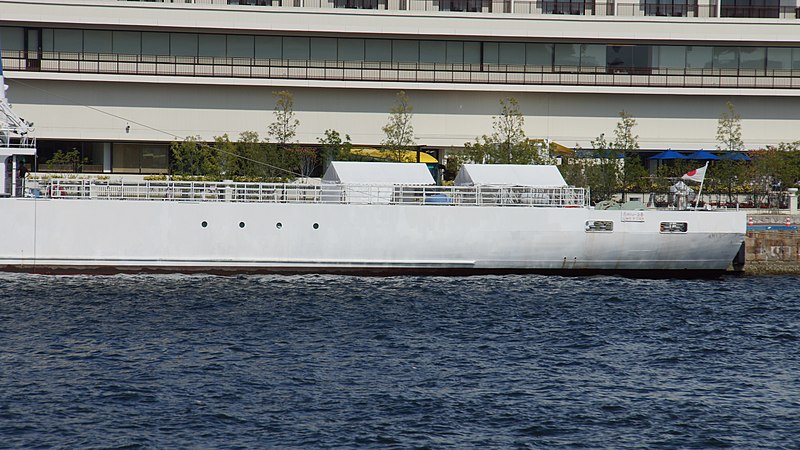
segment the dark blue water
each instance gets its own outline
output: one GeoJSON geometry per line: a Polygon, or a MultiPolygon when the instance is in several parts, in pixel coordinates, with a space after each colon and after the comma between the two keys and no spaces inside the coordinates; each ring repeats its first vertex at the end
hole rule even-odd
{"type": "Polygon", "coordinates": [[[446,278],[269,277],[153,276],[61,277],[0,274],[0,448],[540,448],[544,447],[797,448],[800,442],[800,277],[729,278],[719,281],[637,280],[603,277],[577,279],[534,276],[446,278]]]}

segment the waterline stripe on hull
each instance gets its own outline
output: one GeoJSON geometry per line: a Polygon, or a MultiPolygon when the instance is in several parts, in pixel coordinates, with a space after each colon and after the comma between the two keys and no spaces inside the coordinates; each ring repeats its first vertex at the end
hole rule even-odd
{"type": "Polygon", "coordinates": [[[129,274],[168,274],[172,273],[221,275],[226,276],[249,274],[299,275],[320,274],[359,276],[457,276],[531,274],[569,276],[582,276],[595,275],[618,276],[637,278],[685,278],[690,279],[699,278],[712,279],[719,278],[728,272],[724,269],[569,269],[492,268],[458,267],[360,267],[356,266],[322,267],[278,266],[239,266],[235,267],[211,266],[157,266],[135,265],[124,266],[104,265],[0,265],[0,271],[52,275],[106,275],[129,274]]]}
{"type": "Polygon", "coordinates": [[[109,266],[166,267],[210,267],[231,268],[244,267],[331,268],[341,267],[364,268],[464,268],[487,269],[505,268],[512,269],[565,269],[574,270],[585,269],[608,270],[638,270],[636,266],[644,266],[654,270],[685,270],[684,268],[669,269],[674,266],[695,267],[700,269],[727,266],[730,262],[717,259],[644,260],[640,259],[620,260],[579,260],[572,259],[534,260],[493,260],[467,261],[461,260],[413,261],[316,260],[312,261],[304,260],[214,259],[166,259],[106,258],[100,259],[76,258],[0,258],[0,262],[10,265],[51,266],[109,266]]]}

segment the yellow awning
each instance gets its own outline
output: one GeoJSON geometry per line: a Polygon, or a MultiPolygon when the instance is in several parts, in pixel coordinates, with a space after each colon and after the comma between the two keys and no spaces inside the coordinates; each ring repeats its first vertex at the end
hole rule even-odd
{"type": "Polygon", "coordinates": [[[573,156],[575,155],[575,151],[573,148],[567,147],[551,140],[551,145],[555,153],[559,155],[573,156]]]}
{"type": "MultiPolygon", "coordinates": [[[[355,147],[351,149],[351,153],[359,155],[367,156],[379,159],[394,160],[396,157],[394,153],[386,150],[368,147],[355,147]]],[[[403,162],[413,163],[417,162],[417,151],[408,150],[403,152],[403,162]]],[[[438,160],[429,154],[419,151],[419,162],[424,163],[438,163],[438,160]]]]}
{"type": "MultiPolygon", "coordinates": [[[[574,156],[575,150],[572,148],[565,146],[554,141],[548,141],[551,147],[556,155],[574,156]]],[[[532,141],[544,145],[547,141],[543,139],[532,139],[532,141]]]]}

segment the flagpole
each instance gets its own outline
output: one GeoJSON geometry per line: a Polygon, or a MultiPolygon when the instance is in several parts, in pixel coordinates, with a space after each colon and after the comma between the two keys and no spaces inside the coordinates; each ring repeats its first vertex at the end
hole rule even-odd
{"type": "Polygon", "coordinates": [[[701,180],[701,184],[696,199],[695,210],[697,210],[699,205],[700,198],[702,191],[703,186],[705,177],[707,173],[707,168],[709,163],[708,160],[704,166],[705,170],[703,174],[703,178],[701,180]]]}

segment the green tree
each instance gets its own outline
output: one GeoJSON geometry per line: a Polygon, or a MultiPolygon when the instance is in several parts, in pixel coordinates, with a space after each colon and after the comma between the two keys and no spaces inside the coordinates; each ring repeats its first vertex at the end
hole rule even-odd
{"type": "Polygon", "coordinates": [[[588,158],[583,158],[575,156],[563,156],[561,162],[562,163],[558,166],[559,170],[567,183],[572,186],[583,187],[591,186],[588,179],[587,180],[586,171],[588,158]]]}
{"type": "Polygon", "coordinates": [[[742,140],[741,117],[736,111],[732,102],[729,101],[726,103],[727,111],[722,113],[719,117],[716,137],[718,144],[716,148],[721,151],[741,151],[745,148],[742,140]]]}
{"type": "Polygon", "coordinates": [[[350,135],[345,134],[343,139],[339,132],[333,129],[329,129],[324,132],[325,136],[317,139],[321,146],[321,153],[323,168],[323,172],[326,171],[331,161],[338,160],[352,160],[351,149],[352,147],[350,135]]]}
{"type": "Polygon", "coordinates": [[[468,155],[463,152],[448,152],[445,157],[444,180],[449,181],[453,181],[464,164],[470,162],[468,155]]]}
{"type": "Polygon", "coordinates": [[[722,159],[713,162],[708,174],[709,176],[707,181],[710,191],[715,191],[721,194],[725,194],[727,198],[726,203],[732,203],[736,202],[735,194],[741,190],[743,182],[748,178],[746,167],[750,164],[746,161],[738,161],[730,159],[722,159]]]}
{"type": "Polygon", "coordinates": [[[524,129],[524,117],[520,111],[518,101],[511,96],[500,100],[500,114],[493,117],[493,131],[491,136],[483,135],[476,138],[474,143],[464,143],[464,159],[475,163],[486,164],[538,164],[551,162],[552,151],[543,140],[535,140],[527,138],[524,129]]]}
{"type": "Polygon", "coordinates": [[[298,167],[299,173],[302,177],[310,177],[313,173],[317,166],[319,159],[316,149],[308,147],[298,147],[287,150],[292,157],[293,164],[294,164],[298,167]]]}
{"type": "Polygon", "coordinates": [[[413,110],[408,97],[404,91],[397,92],[395,104],[390,111],[388,122],[382,129],[385,135],[382,144],[384,148],[391,156],[395,160],[399,162],[403,161],[406,151],[410,150],[415,144],[413,125],[411,123],[413,116],[413,110]]]}
{"type": "Polygon", "coordinates": [[[279,148],[284,149],[289,144],[293,143],[296,135],[296,130],[299,125],[299,120],[296,119],[293,107],[294,103],[293,95],[288,91],[283,90],[278,92],[272,92],[276,100],[273,114],[275,119],[268,127],[268,136],[275,140],[279,148]]]}
{"type": "Polygon", "coordinates": [[[220,167],[219,152],[214,148],[202,142],[199,136],[190,136],[179,142],[172,142],[171,146],[172,158],[172,173],[176,175],[201,176],[217,179],[220,177],[220,167]]]}
{"type": "Polygon", "coordinates": [[[633,134],[633,128],[637,125],[636,121],[631,114],[623,110],[619,113],[620,119],[614,131],[615,138],[612,146],[623,155],[623,163],[621,173],[621,180],[622,200],[625,201],[629,191],[643,191],[648,188],[644,182],[647,178],[648,174],[642,163],[641,157],[638,153],[639,148],[638,135],[633,134]]]}
{"type": "Polygon", "coordinates": [[[776,149],[779,156],[782,162],[779,166],[779,170],[775,172],[774,177],[780,181],[784,189],[790,187],[796,187],[800,178],[800,141],[789,142],[781,142],[776,149]]]}
{"type": "Polygon", "coordinates": [[[216,136],[214,139],[214,147],[216,148],[219,155],[220,174],[227,178],[231,178],[240,175],[240,167],[242,162],[236,152],[236,145],[230,139],[227,133],[222,136],[216,136]]]}
{"type": "Polygon", "coordinates": [[[585,169],[585,173],[586,179],[591,190],[591,195],[592,201],[596,203],[600,201],[612,199],[613,195],[619,191],[619,175],[620,169],[618,153],[605,138],[603,133],[595,139],[591,141],[592,149],[592,161],[588,163],[585,169]]]}
{"type": "Polygon", "coordinates": [[[526,164],[525,160],[531,160],[531,147],[525,134],[524,129],[524,117],[520,111],[518,101],[512,97],[508,97],[500,100],[501,110],[500,115],[493,117],[493,133],[490,139],[495,146],[494,154],[492,158],[496,161],[508,164],[519,163],[526,164]]]}
{"type": "Polygon", "coordinates": [[[269,164],[266,149],[267,145],[263,144],[260,140],[258,133],[253,131],[244,131],[240,135],[235,145],[235,151],[238,163],[237,175],[243,177],[250,179],[262,179],[268,177],[271,173],[267,164],[269,164]]]}
{"type": "Polygon", "coordinates": [[[782,143],[777,147],[770,147],[752,153],[753,159],[751,166],[752,175],[750,180],[754,190],[754,195],[760,194],[764,195],[769,194],[771,206],[777,207],[780,202],[786,188],[795,186],[800,174],[800,152],[798,148],[800,141],[791,143],[782,143]]]}
{"type": "Polygon", "coordinates": [[[64,169],[64,166],[68,166],[71,172],[78,172],[82,171],[83,165],[88,162],[88,158],[81,158],[80,153],[77,149],[74,148],[66,152],[61,151],[59,148],[45,164],[55,166],[57,165],[64,169]]]}

